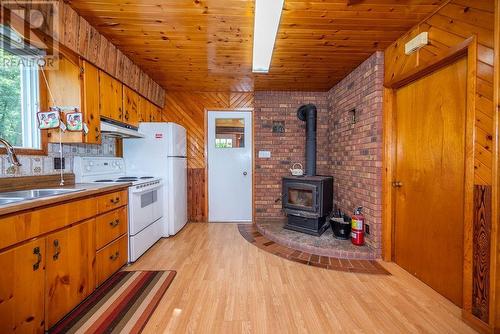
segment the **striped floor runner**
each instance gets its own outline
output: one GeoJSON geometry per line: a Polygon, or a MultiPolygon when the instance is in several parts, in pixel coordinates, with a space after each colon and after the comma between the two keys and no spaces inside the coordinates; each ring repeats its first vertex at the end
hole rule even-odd
{"type": "Polygon", "coordinates": [[[102,285],[65,318],[49,330],[49,334],[64,333],[83,333],[87,334],[102,333],[140,333],[144,327],[176,275],[176,271],[123,271],[117,273],[102,285]]]}

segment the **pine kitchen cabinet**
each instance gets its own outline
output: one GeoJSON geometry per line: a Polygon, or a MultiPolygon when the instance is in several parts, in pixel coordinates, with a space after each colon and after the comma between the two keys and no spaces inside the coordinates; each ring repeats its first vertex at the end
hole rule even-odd
{"type": "Polygon", "coordinates": [[[100,102],[99,106],[100,116],[116,121],[123,122],[123,85],[121,82],[102,71],[99,71],[99,90],[100,102]]]}
{"type": "Polygon", "coordinates": [[[44,329],[44,312],[45,274],[44,270],[45,264],[45,243],[46,239],[42,237],[11,249],[0,253],[0,333],[43,333],[44,329]]]}
{"type": "Polygon", "coordinates": [[[0,215],[0,304],[0,333],[42,333],[50,328],[93,292],[95,288],[122,267],[127,261],[128,250],[127,237],[127,216],[128,200],[125,188],[114,186],[111,190],[99,191],[95,190],[91,193],[82,192],[81,196],[32,208],[24,208],[0,215]]]}
{"type": "Polygon", "coordinates": [[[133,90],[126,86],[123,86],[123,104],[124,108],[123,115],[123,121],[127,124],[131,125],[138,128],[139,122],[139,117],[140,99],[141,99],[140,95],[133,90]]]}
{"type": "Polygon", "coordinates": [[[140,95],[139,100],[139,111],[138,109],[139,117],[139,121],[142,122],[148,122],[150,121],[151,107],[150,108],[151,103],[146,99],[140,95]]]}
{"type": "MultiPolygon", "coordinates": [[[[45,93],[49,106],[66,107],[76,107],[83,115],[83,120],[87,125],[88,129],[88,133],[66,131],[62,133],[61,141],[65,143],[83,143],[96,144],[101,143],[99,108],[99,80],[98,69],[94,66],[86,61],[81,59],[71,59],[67,57],[61,57],[58,61],[56,70],[49,70],[45,71],[48,84],[48,88],[45,93]]],[[[59,129],[49,130],[49,142],[58,142],[60,138],[59,129]]],[[[70,110],[63,110],[63,114],[70,112],[70,110]]]]}
{"type": "Polygon", "coordinates": [[[94,277],[95,277],[93,265],[95,258],[93,233],[94,229],[95,219],[93,219],[49,235],[46,239],[46,317],[47,328],[49,328],[56,324],[58,320],[75,307],[93,291],[95,286],[94,277]]]}

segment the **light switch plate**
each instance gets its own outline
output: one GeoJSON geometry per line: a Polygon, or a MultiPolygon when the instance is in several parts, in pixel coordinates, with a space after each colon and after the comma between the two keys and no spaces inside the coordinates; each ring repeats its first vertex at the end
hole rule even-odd
{"type": "Polygon", "coordinates": [[[259,151],[258,153],[258,157],[261,158],[271,158],[271,152],[269,151],[259,151]]]}

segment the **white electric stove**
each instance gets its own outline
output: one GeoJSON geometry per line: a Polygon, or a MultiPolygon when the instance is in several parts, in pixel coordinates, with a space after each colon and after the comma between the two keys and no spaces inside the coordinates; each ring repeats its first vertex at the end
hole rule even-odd
{"type": "Polygon", "coordinates": [[[132,183],[128,190],[128,210],[129,262],[134,262],[155,243],[161,238],[164,215],[162,202],[163,194],[163,181],[159,178],[146,175],[127,175],[125,168],[125,163],[123,158],[108,157],[75,157],[73,171],[74,171],[76,183],[102,183],[107,184],[132,183]]]}

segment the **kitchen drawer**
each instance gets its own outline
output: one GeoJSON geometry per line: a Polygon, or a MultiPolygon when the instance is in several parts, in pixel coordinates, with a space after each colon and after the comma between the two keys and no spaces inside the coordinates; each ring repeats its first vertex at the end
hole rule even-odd
{"type": "Polygon", "coordinates": [[[127,219],[128,217],[127,206],[125,206],[120,208],[102,215],[101,215],[96,218],[96,250],[102,249],[101,248],[127,232],[127,228],[128,224],[127,219]]]}
{"type": "Polygon", "coordinates": [[[98,212],[101,213],[107,212],[120,207],[128,204],[128,190],[124,190],[112,193],[100,196],[97,199],[98,212]]]}
{"type": "Polygon", "coordinates": [[[0,218],[0,249],[4,248],[29,239],[95,216],[97,213],[97,205],[94,197],[86,199],[79,200],[44,208],[26,211],[21,213],[0,218]]]}
{"type": "Polygon", "coordinates": [[[96,280],[98,285],[102,284],[109,277],[127,263],[128,255],[128,239],[127,235],[124,235],[118,239],[97,252],[96,257],[96,268],[97,276],[96,280]]]}

